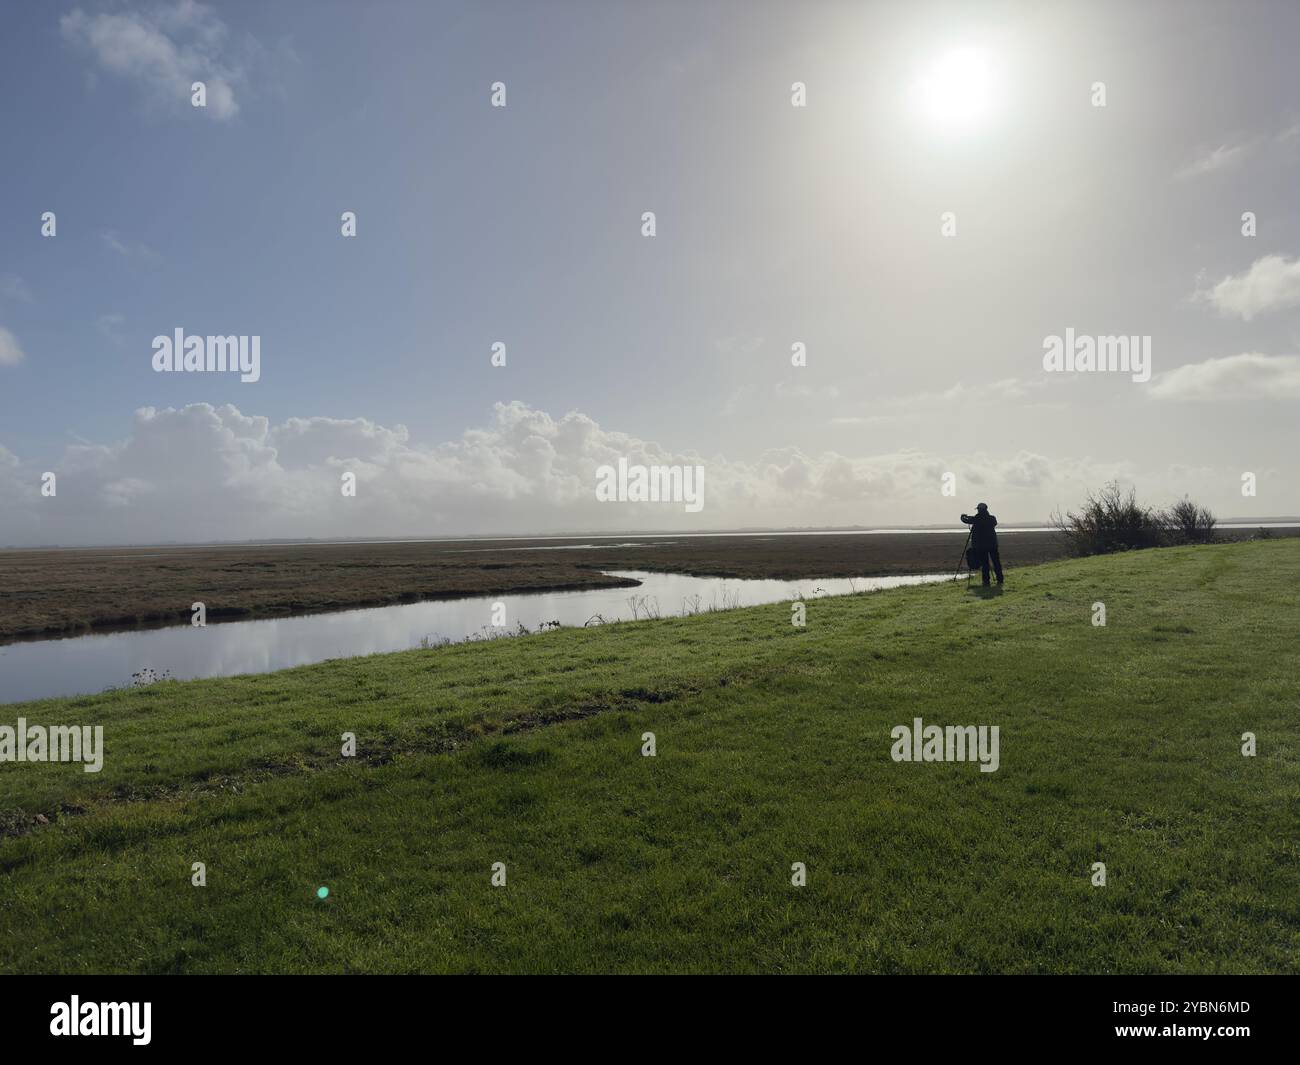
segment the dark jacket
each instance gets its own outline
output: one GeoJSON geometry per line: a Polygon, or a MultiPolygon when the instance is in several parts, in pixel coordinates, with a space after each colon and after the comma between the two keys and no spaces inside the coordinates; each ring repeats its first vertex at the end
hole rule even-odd
{"type": "Polygon", "coordinates": [[[972,546],[976,548],[993,548],[997,547],[996,517],[986,511],[970,515],[962,515],[961,520],[965,523],[972,526],[972,534],[971,538],[972,546]]]}

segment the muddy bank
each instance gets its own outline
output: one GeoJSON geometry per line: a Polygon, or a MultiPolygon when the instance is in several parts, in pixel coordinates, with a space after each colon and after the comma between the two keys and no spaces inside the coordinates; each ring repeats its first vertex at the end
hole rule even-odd
{"type": "MultiPolygon", "coordinates": [[[[598,571],[602,569],[637,569],[716,577],[793,579],[949,572],[957,566],[963,537],[944,533],[756,535],[673,538],[672,534],[635,541],[590,538],[404,543],[115,548],[0,552],[0,640],[140,625],[173,624],[189,620],[193,602],[204,602],[209,620],[280,616],[444,598],[609,586],[623,583],[598,571]]],[[[1002,534],[1002,558],[1009,571],[1064,556],[1062,542],[1053,532],[1002,534]]],[[[1226,537],[1249,538],[1251,530],[1225,532],[1226,537]]]]}

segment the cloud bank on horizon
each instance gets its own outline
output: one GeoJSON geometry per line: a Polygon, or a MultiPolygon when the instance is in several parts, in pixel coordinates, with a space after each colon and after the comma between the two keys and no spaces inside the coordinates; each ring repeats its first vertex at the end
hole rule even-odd
{"type": "Polygon", "coordinates": [[[703,531],[742,527],[895,524],[919,514],[925,522],[950,522],[964,500],[936,499],[936,486],[947,471],[955,472],[966,493],[999,499],[1004,516],[1043,521],[1049,509],[1113,478],[1154,486],[1167,476],[1200,488],[1207,497],[1224,470],[1145,471],[1134,465],[1056,459],[1026,450],[1002,457],[979,453],[945,457],[913,450],[859,457],[776,448],[748,461],[669,450],[656,443],[605,429],[580,412],[556,418],[517,401],[497,404],[489,423],[448,442],[422,446],[403,425],[383,426],[362,418],[293,417],[277,423],[229,405],[137,410],[129,435],[113,444],[70,444],[58,463],[57,496],[40,497],[40,469],[0,446],[0,491],[10,503],[0,514],[0,544],[65,544],[423,535],[517,535],[576,532],[703,531]],[[596,499],[597,470],[620,460],[647,465],[703,465],[708,475],[705,508],[694,515],[671,503],[634,503],[612,508],[596,499]],[[340,481],[345,472],[356,475],[356,499],[341,496],[340,481]]]}

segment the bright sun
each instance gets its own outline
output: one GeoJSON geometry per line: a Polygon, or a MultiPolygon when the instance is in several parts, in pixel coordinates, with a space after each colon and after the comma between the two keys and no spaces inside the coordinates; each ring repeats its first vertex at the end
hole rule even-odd
{"type": "Polygon", "coordinates": [[[988,53],[976,48],[955,48],[941,54],[922,71],[914,86],[915,103],[922,116],[933,125],[948,132],[965,133],[984,125],[990,118],[995,108],[997,94],[995,72],[988,53]]]}

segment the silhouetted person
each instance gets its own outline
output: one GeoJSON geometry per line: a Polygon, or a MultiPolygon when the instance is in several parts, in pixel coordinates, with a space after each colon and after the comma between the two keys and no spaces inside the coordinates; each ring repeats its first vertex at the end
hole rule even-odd
{"type": "Polygon", "coordinates": [[[998,540],[996,532],[997,518],[988,512],[987,504],[980,502],[977,506],[975,515],[961,514],[961,521],[971,526],[971,549],[973,557],[972,569],[976,564],[981,568],[983,585],[987,587],[990,583],[990,562],[996,575],[998,585],[1002,584],[1004,579],[999,557],[998,540]]]}

